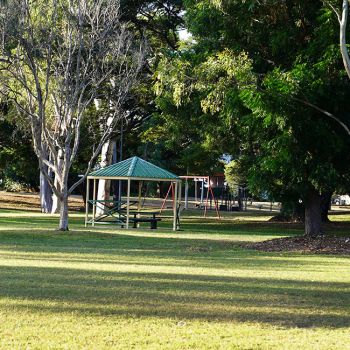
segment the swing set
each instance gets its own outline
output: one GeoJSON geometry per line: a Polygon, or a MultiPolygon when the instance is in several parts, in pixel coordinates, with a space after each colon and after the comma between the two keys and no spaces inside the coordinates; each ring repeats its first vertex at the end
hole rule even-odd
{"type": "MultiPolygon", "coordinates": [[[[184,209],[188,209],[189,199],[188,193],[189,191],[189,181],[193,181],[195,185],[195,203],[200,209],[204,209],[204,217],[207,218],[207,212],[209,204],[209,201],[213,201],[216,212],[217,219],[221,220],[221,218],[218,206],[218,202],[215,197],[210,181],[210,176],[191,176],[185,175],[187,176],[179,176],[185,183],[185,204],[184,209]],[[198,201],[198,183],[200,183],[200,201],[198,201]],[[206,197],[204,201],[205,191],[205,186],[207,188],[206,197]]],[[[173,182],[169,186],[167,193],[163,201],[160,211],[161,214],[163,210],[170,195],[171,194],[172,203],[174,203],[174,195],[175,191],[173,182]]]]}

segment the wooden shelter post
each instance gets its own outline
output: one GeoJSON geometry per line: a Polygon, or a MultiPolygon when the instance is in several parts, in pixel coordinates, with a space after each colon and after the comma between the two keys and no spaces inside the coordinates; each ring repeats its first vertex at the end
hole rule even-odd
{"type": "Polygon", "coordinates": [[[196,197],[198,197],[197,192],[197,179],[194,179],[195,187],[195,201],[196,203],[198,198],[196,197]]]}
{"type": "MultiPolygon", "coordinates": [[[[141,209],[141,199],[142,189],[143,181],[139,181],[138,192],[138,211],[142,210],[141,209]]],[[[137,226],[138,227],[140,227],[140,223],[138,221],[137,226]]],[[[140,214],[138,214],[137,217],[140,218],[140,214]]]]}
{"type": "Polygon", "coordinates": [[[94,179],[93,184],[93,211],[92,215],[93,215],[92,221],[92,225],[93,227],[95,223],[96,211],[96,179],[94,179]]]}
{"type": "Polygon", "coordinates": [[[126,225],[126,229],[130,228],[129,227],[129,223],[130,207],[130,189],[131,181],[129,178],[127,181],[127,210],[126,225]]]}
{"type": "Polygon", "coordinates": [[[86,202],[85,206],[86,204],[85,219],[85,227],[87,227],[88,218],[89,204],[89,178],[87,178],[86,193],[86,202]]]}

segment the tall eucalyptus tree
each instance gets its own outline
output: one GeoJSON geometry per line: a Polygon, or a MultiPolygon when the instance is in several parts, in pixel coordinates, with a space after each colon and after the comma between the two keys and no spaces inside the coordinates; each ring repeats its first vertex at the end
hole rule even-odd
{"type": "Polygon", "coordinates": [[[1,4],[1,35],[2,39],[0,77],[0,93],[11,100],[28,123],[31,130],[34,150],[39,161],[39,167],[60,202],[60,211],[59,230],[68,230],[68,197],[89,172],[104,143],[111,137],[118,121],[124,114],[122,106],[138,76],[144,57],[144,45],[139,45],[135,47],[133,37],[120,18],[119,0],[53,0],[38,2],[22,0],[9,0],[1,4]],[[81,129],[87,117],[87,110],[92,107],[94,99],[107,95],[110,106],[107,113],[102,113],[98,115],[99,135],[98,142],[93,149],[83,177],[72,185],[68,186],[68,177],[73,163],[77,156],[81,139],[81,129]],[[49,175],[49,170],[53,172],[55,179],[49,175]]]}

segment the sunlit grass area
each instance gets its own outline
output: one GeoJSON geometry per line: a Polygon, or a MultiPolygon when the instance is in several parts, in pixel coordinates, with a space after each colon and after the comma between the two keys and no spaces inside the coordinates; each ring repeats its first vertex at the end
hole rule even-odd
{"type": "MultiPolygon", "coordinates": [[[[241,248],[239,243],[302,234],[302,226],[267,222],[271,215],[264,213],[227,214],[220,223],[213,217],[203,219],[197,211],[187,212],[182,220],[182,231],[174,232],[170,230],[170,221],[163,220],[158,230],[123,230],[113,226],[83,227],[83,215],[72,214],[69,234],[55,232],[58,217],[23,212],[1,210],[0,215],[0,349],[252,349],[350,349],[350,259],[344,256],[316,255],[288,253],[265,253],[241,248]]],[[[345,222],[350,216],[342,213],[340,233],[347,234],[349,227],[345,222]]]]}

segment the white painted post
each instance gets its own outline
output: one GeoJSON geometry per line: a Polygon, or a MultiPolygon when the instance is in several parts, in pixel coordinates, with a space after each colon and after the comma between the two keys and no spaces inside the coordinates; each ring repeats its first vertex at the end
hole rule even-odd
{"type": "Polygon", "coordinates": [[[195,187],[195,201],[196,203],[198,198],[196,197],[198,197],[197,192],[197,179],[194,179],[195,187]]]}
{"type": "Polygon", "coordinates": [[[178,203],[178,209],[179,207],[178,214],[179,224],[177,228],[178,229],[180,229],[180,215],[181,209],[180,211],[181,207],[180,209],[181,204],[182,190],[182,183],[180,180],[179,184],[179,188],[178,203]]]}
{"type": "Polygon", "coordinates": [[[186,179],[185,186],[185,209],[188,209],[188,179],[186,179]]]}
{"type": "Polygon", "coordinates": [[[96,209],[96,179],[94,179],[93,184],[93,216],[92,225],[93,227],[95,223],[96,209]]]}
{"type": "Polygon", "coordinates": [[[176,181],[175,184],[174,198],[173,213],[173,231],[176,231],[177,227],[177,203],[178,185],[178,181],[176,181]]]}
{"type": "Polygon", "coordinates": [[[130,179],[128,179],[127,188],[127,210],[126,225],[126,229],[130,228],[129,227],[129,221],[130,205],[130,181],[131,183],[130,179]]]}
{"type": "Polygon", "coordinates": [[[85,227],[87,227],[88,217],[88,211],[89,207],[88,209],[89,203],[89,179],[87,178],[86,195],[86,205],[85,222],[85,227]]]}
{"type": "MultiPolygon", "coordinates": [[[[139,181],[139,185],[138,200],[138,211],[141,211],[141,202],[142,186],[143,182],[141,181],[139,181]]],[[[141,227],[140,226],[140,224],[138,221],[137,223],[137,228],[141,227]]],[[[140,218],[140,214],[137,214],[137,218],[140,218]]]]}
{"type": "Polygon", "coordinates": [[[202,178],[201,185],[201,194],[200,203],[201,207],[202,207],[204,200],[204,178],[202,178]]]}

